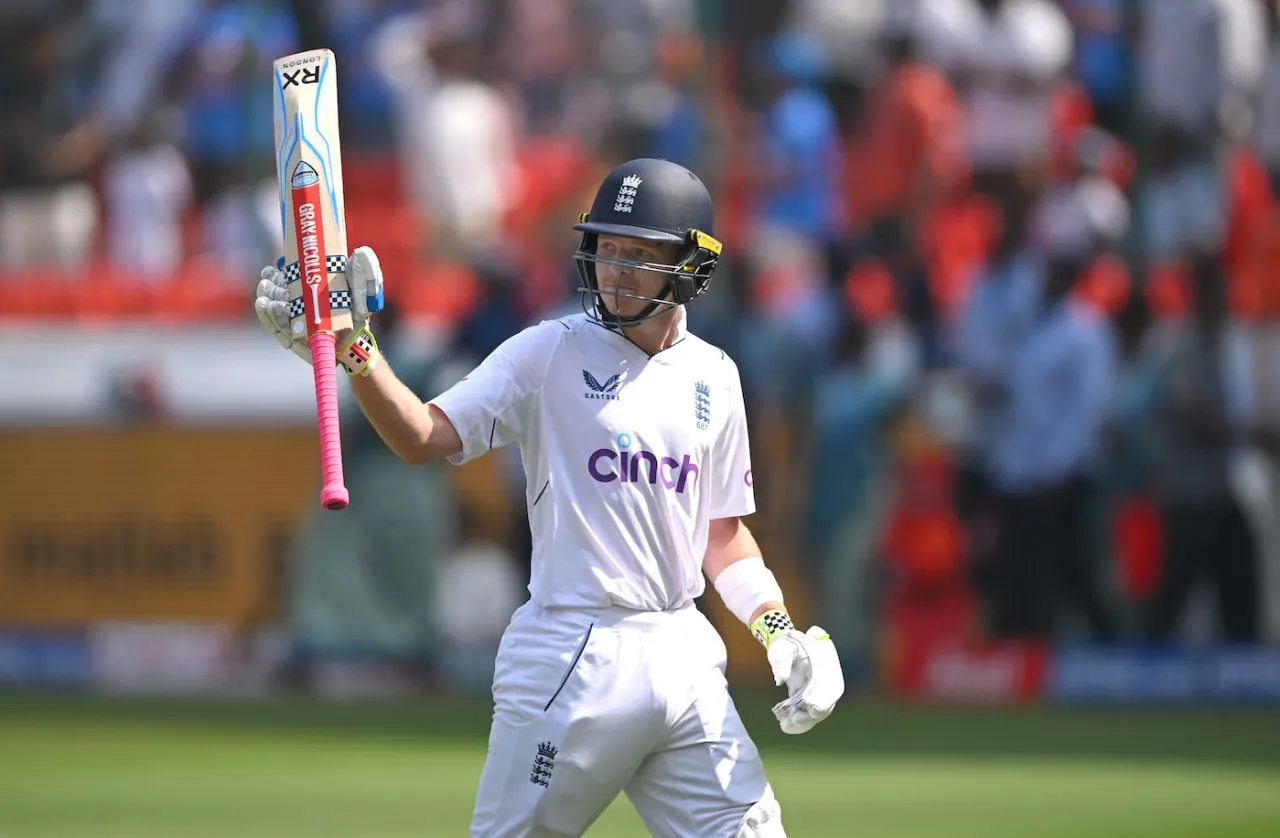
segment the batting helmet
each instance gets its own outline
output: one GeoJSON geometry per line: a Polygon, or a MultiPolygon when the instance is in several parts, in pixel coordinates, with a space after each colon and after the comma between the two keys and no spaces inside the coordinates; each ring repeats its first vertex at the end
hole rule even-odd
{"type": "Polygon", "coordinates": [[[690,302],[707,290],[723,246],[712,236],[713,208],[709,191],[694,173],[679,165],[662,159],[640,158],[619,165],[605,178],[597,192],[591,209],[573,229],[583,232],[582,242],[573,256],[583,285],[579,289],[586,314],[602,324],[615,327],[635,325],[670,307],[690,302]],[[596,275],[596,264],[604,263],[667,274],[667,285],[655,298],[626,293],[618,296],[649,302],[640,313],[626,318],[610,312],[603,305],[596,275]],[[597,245],[599,235],[623,236],[651,242],[685,245],[681,255],[674,265],[640,263],[620,258],[598,256],[597,245]]]}

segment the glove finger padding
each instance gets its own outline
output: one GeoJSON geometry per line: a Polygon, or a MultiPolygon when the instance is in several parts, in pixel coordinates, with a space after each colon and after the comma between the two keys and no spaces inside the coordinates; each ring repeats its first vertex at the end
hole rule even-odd
{"type": "Polygon", "coordinates": [[[268,266],[261,271],[254,304],[255,313],[262,326],[283,346],[308,363],[312,362],[309,348],[302,338],[295,339],[291,331],[290,320],[288,312],[288,295],[287,280],[279,268],[268,266]]]}

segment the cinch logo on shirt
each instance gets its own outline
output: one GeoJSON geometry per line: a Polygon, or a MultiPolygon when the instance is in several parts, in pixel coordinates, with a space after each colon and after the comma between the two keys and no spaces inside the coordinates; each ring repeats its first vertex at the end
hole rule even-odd
{"type": "Polygon", "coordinates": [[[667,489],[683,494],[687,485],[697,478],[699,469],[687,453],[679,460],[669,456],[661,456],[645,450],[629,451],[633,441],[628,433],[620,433],[614,441],[618,450],[606,448],[597,449],[588,457],[587,470],[593,479],[602,483],[615,482],[661,484],[667,489]]]}

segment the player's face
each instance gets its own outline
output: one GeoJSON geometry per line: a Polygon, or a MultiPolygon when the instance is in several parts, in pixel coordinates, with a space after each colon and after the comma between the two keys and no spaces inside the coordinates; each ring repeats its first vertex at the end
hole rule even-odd
{"type": "MultiPolygon", "coordinates": [[[[657,298],[669,284],[670,274],[629,266],[623,266],[602,261],[596,263],[596,277],[603,304],[610,313],[625,318],[639,315],[650,303],[643,298],[657,298]]],[[[597,242],[597,255],[606,259],[622,259],[638,263],[672,265],[677,263],[681,249],[679,245],[668,243],[658,243],[618,236],[600,235],[597,242]]]]}

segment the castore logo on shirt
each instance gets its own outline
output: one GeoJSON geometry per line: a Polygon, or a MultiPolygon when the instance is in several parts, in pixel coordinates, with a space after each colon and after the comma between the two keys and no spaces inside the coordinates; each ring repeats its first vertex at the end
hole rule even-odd
{"type": "Polygon", "coordinates": [[[585,398],[590,399],[615,400],[619,398],[617,391],[627,376],[625,371],[617,373],[607,378],[602,383],[590,372],[584,369],[582,373],[584,382],[588,389],[584,394],[585,398]]]}

